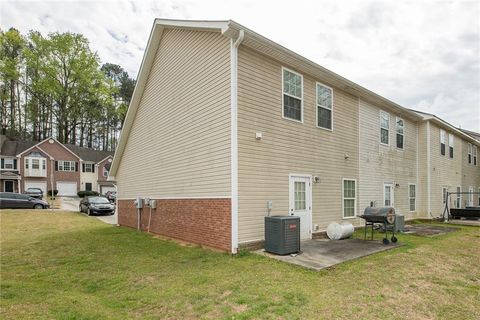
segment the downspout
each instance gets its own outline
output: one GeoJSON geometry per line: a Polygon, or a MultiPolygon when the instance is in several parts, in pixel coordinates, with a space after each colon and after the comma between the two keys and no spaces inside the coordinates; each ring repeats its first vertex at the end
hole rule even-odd
{"type": "Polygon", "coordinates": [[[231,165],[231,252],[236,255],[238,248],[238,123],[237,119],[238,109],[238,48],[244,38],[244,31],[240,30],[236,40],[232,39],[230,40],[231,46],[230,55],[231,63],[231,82],[230,86],[231,90],[231,165]]]}
{"type": "Polygon", "coordinates": [[[431,148],[430,133],[430,121],[427,121],[427,206],[428,216],[431,217],[431,157],[431,153],[430,146],[431,148]]]}

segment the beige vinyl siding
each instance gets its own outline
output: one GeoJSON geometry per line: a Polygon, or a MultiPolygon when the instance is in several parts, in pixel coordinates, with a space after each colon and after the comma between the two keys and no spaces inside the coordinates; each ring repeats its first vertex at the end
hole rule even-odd
{"type": "Polygon", "coordinates": [[[417,174],[417,124],[402,117],[404,124],[404,150],[396,148],[396,119],[398,115],[361,100],[360,105],[360,125],[359,144],[360,156],[359,171],[360,175],[359,184],[359,204],[361,209],[370,205],[371,200],[379,207],[383,206],[384,189],[384,183],[393,184],[393,205],[398,213],[405,215],[406,219],[417,217],[415,212],[409,212],[409,184],[416,184],[418,191],[417,174]],[[380,143],[380,113],[381,109],[390,114],[389,131],[389,146],[380,143]]]}
{"type": "MultiPolygon", "coordinates": [[[[461,156],[462,174],[463,172],[461,185],[462,187],[462,192],[469,192],[469,187],[474,186],[474,192],[479,192],[478,188],[480,188],[480,145],[477,145],[477,166],[473,166],[473,152],[472,155],[472,164],[468,164],[468,142],[463,139],[461,143],[462,149],[461,156]]],[[[462,208],[468,203],[468,195],[462,195],[462,208]]],[[[473,201],[474,206],[479,205],[478,200],[479,195],[474,195],[473,197],[474,203],[473,201]]]]}
{"type": "MultiPolygon", "coordinates": [[[[448,135],[449,131],[446,131],[447,140],[446,143],[446,149],[447,151],[445,156],[441,155],[440,146],[440,128],[433,123],[430,123],[430,148],[431,166],[430,170],[431,178],[431,213],[433,217],[439,217],[443,212],[444,206],[442,202],[442,187],[447,187],[449,191],[456,192],[456,187],[462,185],[462,152],[462,146],[461,139],[456,135],[454,135],[454,157],[452,160],[448,155],[448,135]]],[[[450,201],[449,206],[453,206],[454,197],[450,197],[450,201]]],[[[461,200],[465,200],[463,196],[461,200]]],[[[464,190],[462,186],[462,191],[464,190]]]]}
{"type": "Polygon", "coordinates": [[[330,222],[342,219],[342,178],[358,179],[358,99],[333,86],[333,132],[316,127],[315,81],[330,85],[321,79],[315,79],[303,73],[303,100],[304,124],[282,118],[282,66],[297,71],[241,45],[239,49],[238,78],[238,132],[239,154],[239,243],[263,239],[264,235],[264,217],[267,213],[267,200],[273,200],[272,215],[287,215],[289,208],[289,174],[306,174],[320,176],[320,183],[312,183],[313,199],[312,203],[313,225],[317,224],[323,231],[330,222]],[[255,140],[255,133],[260,131],[264,137],[260,140],[255,140]],[[343,156],[348,154],[348,160],[343,156]]]}
{"type": "Polygon", "coordinates": [[[417,213],[419,217],[425,218],[429,218],[428,207],[428,189],[427,166],[427,155],[428,151],[427,146],[427,122],[419,122],[418,125],[418,175],[417,198],[417,213]]]}
{"type": "Polygon", "coordinates": [[[230,47],[228,39],[218,33],[175,29],[165,29],[135,118],[125,148],[116,177],[118,185],[119,198],[132,198],[137,196],[166,197],[205,197],[230,196],[230,47]]]}

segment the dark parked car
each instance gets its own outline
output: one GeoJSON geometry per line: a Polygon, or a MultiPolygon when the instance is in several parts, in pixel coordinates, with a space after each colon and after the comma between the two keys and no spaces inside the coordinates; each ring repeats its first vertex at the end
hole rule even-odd
{"type": "Polygon", "coordinates": [[[116,196],[117,192],[115,191],[108,191],[105,196],[106,196],[109,201],[113,203],[116,201],[116,196]]]}
{"type": "Polygon", "coordinates": [[[83,198],[80,202],[79,207],[79,211],[87,213],[88,215],[97,214],[107,214],[112,215],[115,210],[115,205],[111,204],[109,200],[105,197],[101,196],[88,196],[83,198]]]}
{"type": "Polygon", "coordinates": [[[30,187],[32,188],[28,188],[22,193],[24,194],[34,198],[42,199],[43,197],[43,192],[40,188],[36,188],[30,187]]]}
{"type": "Polygon", "coordinates": [[[48,202],[23,194],[8,192],[0,192],[0,209],[15,209],[19,208],[26,209],[44,209],[49,208],[48,202]]]}

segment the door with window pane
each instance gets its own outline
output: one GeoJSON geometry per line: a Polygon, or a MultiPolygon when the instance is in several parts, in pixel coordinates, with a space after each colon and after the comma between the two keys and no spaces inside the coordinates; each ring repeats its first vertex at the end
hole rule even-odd
{"type": "Polygon", "coordinates": [[[290,178],[289,194],[290,192],[289,199],[290,206],[289,215],[300,216],[301,235],[301,239],[311,239],[311,190],[310,192],[311,184],[310,177],[292,176],[290,178]]]}
{"type": "Polygon", "coordinates": [[[388,183],[384,184],[384,206],[389,207],[394,207],[394,191],[393,184],[389,184],[388,183]]]}

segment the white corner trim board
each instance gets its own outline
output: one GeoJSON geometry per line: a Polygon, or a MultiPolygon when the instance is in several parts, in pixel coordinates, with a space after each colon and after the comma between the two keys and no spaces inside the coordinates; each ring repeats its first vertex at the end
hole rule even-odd
{"type": "Polygon", "coordinates": [[[238,66],[237,68],[238,60],[238,48],[244,37],[244,31],[240,30],[236,40],[231,39],[230,57],[231,73],[231,252],[235,254],[238,249],[238,126],[237,120],[238,108],[238,66]]]}

